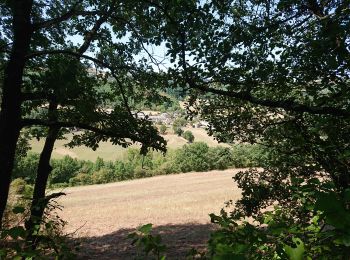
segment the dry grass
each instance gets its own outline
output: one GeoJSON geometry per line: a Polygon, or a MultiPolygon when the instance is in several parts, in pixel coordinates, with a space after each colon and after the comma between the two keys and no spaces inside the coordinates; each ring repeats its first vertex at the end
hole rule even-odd
{"type": "MultiPolygon", "coordinates": [[[[91,149],[84,146],[76,147],[72,149],[65,147],[65,145],[71,137],[71,135],[67,135],[67,140],[58,140],[56,141],[52,156],[57,159],[61,158],[66,155],[79,159],[84,160],[88,160],[95,161],[99,157],[109,161],[121,160],[125,155],[127,149],[123,148],[120,146],[114,145],[110,142],[100,142],[99,147],[95,152],[91,149]]],[[[215,146],[219,145],[218,142],[211,137],[207,134],[205,129],[199,128],[184,128],[185,131],[188,130],[192,131],[195,137],[195,142],[204,142],[211,146],[215,146]]],[[[168,134],[163,136],[168,143],[168,149],[173,149],[180,148],[188,142],[183,138],[173,134],[171,129],[168,129],[168,134]]],[[[39,141],[33,138],[30,142],[33,152],[40,153],[42,150],[44,143],[44,138],[39,141]]],[[[140,146],[134,145],[131,147],[138,147],[140,146]]]]}
{"type": "Polygon", "coordinates": [[[240,191],[231,178],[239,170],[227,170],[219,171],[192,173],[174,175],[160,176],[144,179],[108,184],[69,188],[65,189],[67,196],[59,201],[64,207],[61,216],[69,222],[66,232],[71,232],[82,226],[77,235],[85,238],[83,243],[84,259],[95,256],[101,259],[128,259],[132,256],[132,252],[123,238],[130,230],[142,224],[153,223],[157,232],[166,234],[171,249],[170,256],[181,259],[185,251],[190,249],[191,245],[198,246],[202,245],[208,237],[209,232],[212,228],[208,214],[214,212],[218,213],[226,201],[231,199],[235,200],[240,197],[240,191]]]}
{"type": "MultiPolygon", "coordinates": [[[[226,144],[219,144],[213,137],[208,135],[205,129],[201,128],[196,128],[186,127],[182,129],[187,132],[187,130],[192,132],[195,138],[194,141],[197,142],[204,142],[209,146],[213,147],[218,146],[230,146],[226,144]]],[[[183,137],[180,137],[175,134],[173,134],[171,129],[168,129],[168,134],[163,136],[167,141],[169,149],[181,148],[184,145],[188,143],[183,137]]]]}

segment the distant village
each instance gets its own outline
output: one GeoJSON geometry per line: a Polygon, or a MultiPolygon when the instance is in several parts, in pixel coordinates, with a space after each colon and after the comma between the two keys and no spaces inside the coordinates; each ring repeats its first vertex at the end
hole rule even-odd
{"type": "MultiPolygon", "coordinates": [[[[159,113],[155,111],[146,111],[142,112],[139,112],[135,113],[135,117],[142,119],[147,119],[157,124],[172,125],[175,119],[179,117],[181,115],[180,114],[176,112],[172,113],[159,113]]],[[[208,127],[208,122],[201,120],[199,120],[191,124],[193,128],[204,128],[208,127]]]]}

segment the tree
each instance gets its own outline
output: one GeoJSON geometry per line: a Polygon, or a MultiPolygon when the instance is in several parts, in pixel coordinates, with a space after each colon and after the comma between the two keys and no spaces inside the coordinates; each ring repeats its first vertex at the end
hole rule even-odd
{"type": "Polygon", "coordinates": [[[192,132],[190,131],[185,131],[183,134],[183,138],[187,140],[189,143],[193,143],[193,142],[195,138],[192,132]]]}
{"type": "MultiPolygon", "coordinates": [[[[150,147],[164,151],[164,146],[159,144],[163,143],[162,138],[158,137],[156,129],[147,120],[135,118],[128,101],[134,96],[130,94],[126,97],[124,90],[126,86],[126,81],[133,82],[133,91],[143,91],[137,86],[138,81],[134,78],[142,73],[144,77],[147,72],[141,70],[132,73],[134,77],[129,76],[125,77],[129,70],[115,72],[111,70],[111,75],[102,72],[88,73],[89,68],[78,59],[59,55],[46,59],[48,66],[46,71],[38,71],[33,75],[36,83],[32,88],[38,92],[45,93],[49,98],[48,111],[43,113],[43,120],[49,119],[50,123],[47,133],[43,150],[40,156],[31,209],[31,215],[26,224],[27,230],[32,230],[41,220],[46,205],[40,202],[45,201],[45,188],[51,171],[50,160],[55,141],[59,138],[63,131],[68,131],[59,124],[64,121],[70,129],[75,127],[88,131],[75,133],[73,139],[70,143],[71,146],[83,144],[94,149],[98,147],[98,142],[111,139],[114,144],[118,144],[125,147],[134,142],[138,142],[142,144],[141,152],[144,154],[150,147]],[[109,107],[109,112],[104,111],[109,107]]],[[[29,102],[28,106],[33,106],[28,111],[32,110],[44,105],[45,99],[29,102]]],[[[58,182],[53,177],[57,175],[56,168],[52,173],[51,182],[58,182]]],[[[35,241],[38,240],[34,237],[28,237],[28,241],[34,241],[32,248],[36,247],[35,241]]],[[[70,179],[73,174],[66,174],[62,169],[63,177],[70,179]]],[[[84,49],[80,48],[77,53],[83,53],[84,49]]],[[[37,122],[33,118],[24,120],[37,122]]],[[[103,176],[103,171],[96,170],[102,176],[103,176]]]]}
{"type": "MultiPolygon", "coordinates": [[[[200,113],[210,124],[209,132],[221,141],[259,143],[270,148],[264,172],[253,170],[237,174],[235,178],[243,192],[243,197],[237,204],[232,218],[251,216],[258,221],[266,208],[278,202],[279,210],[270,214],[290,231],[294,228],[300,236],[315,216],[315,211],[323,209],[316,226],[321,227],[323,220],[334,228],[337,238],[345,236],[345,222],[338,226],[326,206],[331,201],[339,206],[339,211],[344,212],[344,219],[349,218],[346,195],[350,184],[349,151],[350,115],[349,99],[350,51],[349,47],[350,35],[349,1],[331,1],[325,2],[309,0],[301,2],[283,1],[260,2],[256,1],[207,1],[188,10],[191,15],[173,15],[167,23],[178,29],[168,34],[169,55],[177,62],[173,70],[169,70],[170,78],[179,80],[174,85],[187,86],[191,94],[190,105],[194,113],[200,113]]],[[[311,240],[303,235],[302,242],[309,257],[318,257],[313,248],[319,247],[323,255],[332,255],[321,243],[328,243],[329,249],[338,247],[329,237],[319,238],[315,233],[311,240]]],[[[289,249],[283,245],[283,232],[278,235],[269,233],[273,239],[261,243],[273,252],[280,247],[286,255],[289,249]]],[[[259,232],[259,228],[254,229],[246,223],[247,238],[251,237],[251,245],[256,245],[252,231],[259,232]]],[[[347,244],[342,240],[339,245],[338,256],[346,256],[347,244]]],[[[259,249],[252,246],[247,249],[245,258],[255,257],[259,249]]],[[[228,245],[241,243],[238,232],[235,240],[229,241],[228,245]]],[[[214,245],[212,254],[219,254],[214,245]]],[[[289,238],[288,242],[294,245],[295,241],[289,238]]],[[[222,220],[228,217],[223,213],[222,220]]]]}
{"type": "MultiPolygon", "coordinates": [[[[52,112],[57,104],[52,99],[52,93],[37,91],[33,71],[46,67],[46,62],[49,57],[60,55],[84,60],[85,65],[90,68],[94,63],[98,69],[105,69],[128,89],[121,90],[125,95],[133,91],[132,87],[126,83],[128,78],[133,77],[132,83],[142,82],[143,89],[148,89],[150,99],[154,97],[154,92],[149,90],[155,85],[155,74],[149,75],[153,73],[146,57],[141,58],[137,63],[134,59],[135,55],[143,50],[148,52],[144,44],[160,44],[158,32],[155,28],[157,24],[151,19],[160,19],[149,15],[150,7],[155,5],[145,0],[135,8],[133,1],[121,2],[110,0],[94,2],[88,1],[55,1],[43,4],[42,1],[23,1],[3,1],[0,6],[1,14],[0,25],[2,29],[1,40],[1,60],[4,65],[3,78],[1,91],[2,95],[0,121],[0,221],[5,209],[13,167],[16,145],[21,129],[26,126],[39,125],[51,127],[53,136],[57,134],[57,127],[77,127],[91,131],[97,132],[99,137],[93,134],[85,134],[83,138],[76,138],[76,143],[87,143],[89,138],[91,146],[106,138],[105,134],[111,134],[111,129],[105,131],[102,124],[88,125],[81,122],[55,122],[51,119],[47,120],[32,118],[22,119],[22,113],[26,106],[27,102],[38,100],[50,102],[52,112]],[[119,41],[125,36],[126,32],[130,32],[129,42],[119,41]],[[72,42],[69,37],[74,36],[83,41],[72,42]],[[83,54],[89,49],[91,55],[83,54]]],[[[150,140],[155,135],[147,135],[144,150],[156,144],[150,140]]],[[[147,122],[134,121],[133,125],[140,123],[146,128],[147,122]]],[[[120,143],[119,136],[114,136],[113,142],[120,143]]],[[[144,136],[138,134],[136,140],[140,141],[144,136]]],[[[46,149],[51,150],[52,141],[46,149]]],[[[156,63],[156,59],[152,59],[152,63],[156,63]]],[[[103,116],[105,120],[109,120],[107,116],[103,116]]],[[[108,117],[118,116],[117,113],[108,117]]]]}
{"type": "Polygon", "coordinates": [[[184,145],[183,148],[178,150],[175,156],[175,164],[179,167],[180,171],[180,172],[199,171],[206,171],[210,169],[210,161],[208,158],[209,147],[206,143],[200,142],[196,142],[196,143],[188,145],[184,145]]]}

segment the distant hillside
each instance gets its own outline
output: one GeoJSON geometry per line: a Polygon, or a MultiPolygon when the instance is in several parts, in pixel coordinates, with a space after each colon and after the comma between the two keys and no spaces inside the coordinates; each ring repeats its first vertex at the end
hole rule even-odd
{"type": "MultiPolygon", "coordinates": [[[[112,145],[110,142],[106,142],[100,143],[100,147],[95,151],[89,148],[83,146],[70,149],[64,145],[68,140],[57,140],[56,143],[53,154],[53,158],[61,158],[67,155],[78,159],[95,161],[99,157],[108,160],[112,161],[123,158],[126,151],[127,150],[119,146],[112,145]]],[[[210,146],[224,145],[226,144],[220,144],[206,133],[206,130],[201,128],[187,128],[182,129],[191,131],[195,137],[196,142],[200,141],[206,143],[210,146]]],[[[162,136],[167,140],[168,144],[168,149],[173,149],[180,148],[188,142],[183,138],[173,134],[171,129],[169,129],[169,133],[162,136]]],[[[32,152],[40,153],[42,149],[44,143],[44,139],[39,141],[35,140],[31,140],[32,152]]],[[[66,138],[70,138],[69,134],[66,138]]],[[[134,147],[138,147],[135,144],[134,147]]]]}

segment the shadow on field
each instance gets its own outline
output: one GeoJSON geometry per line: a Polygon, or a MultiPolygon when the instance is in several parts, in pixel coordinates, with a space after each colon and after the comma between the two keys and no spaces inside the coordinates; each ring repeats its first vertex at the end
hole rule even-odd
{"type": "MultiPolygon", "coordinates": [[[[166,225],[153,227],[152,234],[159,234],[162,236],[163,242],[167,247],[166,254],[168,259],[185,259],[188,252],[191,248],[195,248],[201,250],[205,248],[210,232],[214,230],[214,226],[210,224],[187,224],[183,225],[166,225]]],[[[134,247],[130,245],[131,240],[127,239],[128,233],[135,231],[135,229],[124,229],[99,237],[85,237],[79,238],[79,242],[81,243],[79,255],[79,259],[134,259],[136,256],[136,252],[134,247]]]]}

